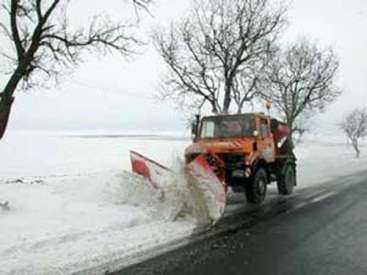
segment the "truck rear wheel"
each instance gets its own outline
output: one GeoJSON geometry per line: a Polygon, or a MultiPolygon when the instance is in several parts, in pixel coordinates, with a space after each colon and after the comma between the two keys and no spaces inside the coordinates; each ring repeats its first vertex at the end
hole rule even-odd
{"type": "Polygon", "coordinates": [[[294,186],[296,185],[296,175],[295,168],[290,164],[286,164],[282,172],[277,181],[277,185],[279,193],[279,194],[284,195],[288,195],[293,193],[294,186]]]}
{"type": "Polygon", "coordinates": [[[267,189],[268,181],[268,177],[266,172],[265,169],[261,168],[256,171],[252,181],[246,185],[246,197],[248,202],[254,204],[261,204],[265,199],[267,189]]]}

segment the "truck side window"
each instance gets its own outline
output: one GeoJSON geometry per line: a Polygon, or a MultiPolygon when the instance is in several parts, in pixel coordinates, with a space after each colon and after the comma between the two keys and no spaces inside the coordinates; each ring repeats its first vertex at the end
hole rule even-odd
{"type": "Polygon", "coordinates": [[[215,133],[215,122],[213,121],[204,121],[202,128],[203,126],[201,137],[204,138],[213,138],[215,133]]]}
{"type": "Polygon", "coordinates": [[[267,120],[261,119],[260,124],[260,132],[261,138],[265,138],[269,136],[269,133],[268,124],[267,120]]]}

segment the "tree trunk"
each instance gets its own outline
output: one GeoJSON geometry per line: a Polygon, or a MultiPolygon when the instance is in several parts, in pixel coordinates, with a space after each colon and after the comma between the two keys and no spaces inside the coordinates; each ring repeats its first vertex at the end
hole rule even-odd
{"type": "Polygon", "coordinates": [[[352,143],[353,147],[356,152],[356,158],[359,158],[360,156],[360,152],[358,140],[353,140],[352,143]]]}
{"type": "Polygon", "coordinates": [[[0,140],[2,139],[5,133],[7,127],[11,109],[13,98],[12,98],[10,102],[8,102],[2,98],[1,97],[0,108],[0,140]]]}
{"type": "Polygon", "coordinates": [[[231,102],[231,84],[227,83],[226,84],[224,97],[223,106],[223,113],[228,115],[231,102]]]}
{"type": "Polygon", "coordinates": [[[291,132],[287,137],[287,141],[289,145],[292,150],[295,148],[293,136],[293,132],[291,130],[291,132]]]}
{"type": "Polygon", "coordinates": [[[289,133],[287,137],[287,140],[293,151],[294,147],[294,139],[293,137],[294,133],[293,120],[289,118],[287,118],[287,125],[289,129],[289,133]]]}
{"type": "Polygon", "coordinates": [[[239,114],[243,113],[242,112],[245,101],[241,101],[238,105],[237,112],[239,114]]]}
{"type": "Polygon", "coordinates": [[[18,85],[22,78],[22,70],[24,71],[25,70],[20,67],[22,66],[19,66],[9,80],[2,93],[0,93],[0,140],[2,139],[6,131],[11,111],[12,106],[14,99],[14,93],[18,85]]]}

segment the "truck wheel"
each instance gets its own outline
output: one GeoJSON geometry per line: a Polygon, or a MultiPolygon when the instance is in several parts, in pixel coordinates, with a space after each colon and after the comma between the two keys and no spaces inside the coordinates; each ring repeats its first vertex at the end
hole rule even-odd
{"type": "Polygon", "coordinates": [[[260,204],[264,201],[266,194],[268,182],[268,179],[266,171],[262,168],[258,169],[253,178],[252,182],[247,184],[246,187],[246,197],[248,202],[254,204],[260,204]]]}
{"type": "Polygon", "coordinates": [[[280,177],[278,178],[277,183],[279,194],[284,195],[288,195],[293,193],[294,186],[296,185],[296,175],[295,168],[290,164],[286,164],[284,168],[280,177]]]}

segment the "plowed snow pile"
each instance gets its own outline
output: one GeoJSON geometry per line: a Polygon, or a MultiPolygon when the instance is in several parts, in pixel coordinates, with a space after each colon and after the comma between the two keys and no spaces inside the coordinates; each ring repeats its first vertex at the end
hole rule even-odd
{"type": "MultiPolygon", "coordinates": [[[[124,204],[145,208],[153,219],[169,221],[186,220],[194,221],[197,226],[209,226],[211,222],[211,217],[215,211],[214,207],[210,202],[210,199],[205,197],[199,190],[198,182],[193,180],[189,181],[183,173],[181,168],[175,168],[173,173],[169,174],[163,179],[164,183],[160,190],[154,189],[148,181],[137,175],[125,171],[122,176],[123,180],[111,186],[111,192],[117,196],[117,202],[124,204]]],[[[182,167],[180,164],[175,167],[182,167]]]]}
{"type": "Polygon", "coordinates": [[[45,177],[40,184],[32,184],[33,180],[25,178],[20,181],[0,181],[0,192],[10,203],[10,210],[0,210],[1,227],[0,242],[0,274],[28,273],[35,274],[66,273],[78,271],[138,253],[182,236],[188,236],[196,228],[196,223],[186,205],[187,191],[177,183],[166,188],[164,195],[154,189],[140,177],[127,172],[112,174],[95,174],[62,178],[45,177]]]}
{"type": "MultiPolygon", "coordinates": [[[[113,261],[126,263],[128,258],[146,254],[144,252],[179,238],[190,236],[197,226],[207,223],[208,209],[204,207],[200,197],[193,195],[182,174],[178,172],[165,179],[167,185],[163,188],[163,192],[156,190],[142,178],[129,172],[130,168],[128,149],[133,145],[127,139],[108,140],[108,145],[100,140],[36,136],[34,140],[21,136],[22,143],[12,137],[1,144],[0,160],[4,169],[0,177],[0,202],[9,200],[9,209],[0,209],[1,232],[0,237],[0,274],[12,274],[16,273],[39,274],[69,273],[106,265],[109,270],[113,261]],[[39,148],[47,149],[40,154],[39,148]],[[125,159],[121,165],[121,155],[125,159]],[[126,148],[120,148],[122,143],[126,148]]],[[[152,143],[156,146],[159,141],[145,141],[148,153],[152,143]]],[[[182,148],[187,145],[187,141],[180,140],[175,142],[182,148]]],[[[181,165],[176,164],[175,171],[181,171],[181,165]]],[[[135,140],[134,145],[143,143],[135,140]]],[[[167,163],[177,163],[169,159],[167,163]]],[[[172,157],[179,154],[172,152],[172,157]]]]}
{"type": "Polygon", "coordinates": [[[182,221],[187,221],[198,227],[210,226],[212,213],[216,210],[210,208],[215,206],[211,203],[210,198],[205,197],[202,192],[199,191],[200,187],[197,181],[188,181],[183,172],[182,165],[180,164],[171,170],[174,172],[166,176],[163,180],[165,184],[161,186],[160,190],[154,189],[151,184],[141,176],[125,171],[120,174],[116,175],[106,183],[108,192],[110,196],[110,201],[118,205],[127,205],[139,208],[144,210],[153,221],[165,221],[169,222],[182,221]]]}

